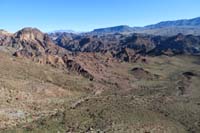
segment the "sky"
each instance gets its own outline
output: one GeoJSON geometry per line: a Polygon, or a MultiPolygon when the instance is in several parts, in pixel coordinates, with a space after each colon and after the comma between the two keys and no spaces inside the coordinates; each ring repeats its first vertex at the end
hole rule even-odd
{"type": "Polygon", "coordinates": [[[49,32],[57,30],[90,31],[97,28],[109,27],[120,25],[139,26],[143,26],[156,23],[161,21],[183,19],[195,18],[200,16],[200,0],[0,0],[0,28],[11,32],[15,32],[25,27],[35,27],[45,32],[49,32]]]}

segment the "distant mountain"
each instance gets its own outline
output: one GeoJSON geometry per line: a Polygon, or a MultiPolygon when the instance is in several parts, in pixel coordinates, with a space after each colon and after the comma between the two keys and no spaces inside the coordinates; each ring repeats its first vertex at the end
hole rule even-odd
{"type": "Polygon", "coordinates": [[[198,18],[189,19],[185,19],[173,21],[165,21],[152,25],[145,26],[142,30],[137,30],[136,33],[143,33],[155,35],[169,36],[173,36],[178,34],[180,33],[186,35],[191,35],[189,34],[196,35],[200,35],[200,17],[196,17],[198,18]]]}
{"type": "Polygon", "coordinates": [[[185,19],[173,21],[164,21],[156,24],[145,26],[145,28],[152,29],[162,28],[171,27],[200,27],[200,17],[196,17],[198,18],[189,19],[185,19]]]}
{"type": "Polygon", "coordinates": [[[102,35],[106,34],[123,33],[123,34],[136,33],[146,34],[153,35],[170,36],[174,36],[180,33],[184,35],[191,35],[189,34],[196,35],[200,35],[200,17],[196,17],[198,18],[188,19],[184,19],[172,21],[163,21],[156,24],[149,25],[142,27],[131,27],[127,25],[122,25],[110,27],[95,29],[93,31],[89,32],[78,32],[71,30],[58,30],[48,33],[51,34],[55,34],[53,35],[65,33],[66,34],[73,34],[86,35],[84,34],[91,35],[102,35]]]}
{"type": "Polygon", "coordinates": [[[200,27],[187,27],[175,26],[177,27],[173,26],[175,27],[171,27],[157,28],[145,28],[133,31],[135,33],[140,33],[153,35],[168,36],[174,36],[180,33],[184,35],[194,35],[199,36],[200,34],[200,27]]]}
{"type": "Polygon", "coordinates": [[[126,25],[121,25],[119,26],[114,27],[102,28],[93,30],[92,33],[111,33],[126,32],[132,32],[133,30],[133,28],[126,25]]]}
{"type": "Polygon", "coordinates": [[[200,35],[200,17],[196,17],[198,18],[189,19],[185,19],[173,21],[165,21],[155,24],[142,27],[130,27],[126,25],[117,26],[113,27],[103,28],[93,30],[90,34],[94,34],[101,35],[99,34],[117,33],[139,33],[155,35],[168,36],[173,36],[178,34],[181,33],[185,35],[193,34],[194,35],[200,35]]]}
{"type": "Polygon", "coordinates": [[[48,32],[51,33],[75,33],[73,34],[79,33],[79,32],[72,30],[56,30],[52,32],[48,32]]]}

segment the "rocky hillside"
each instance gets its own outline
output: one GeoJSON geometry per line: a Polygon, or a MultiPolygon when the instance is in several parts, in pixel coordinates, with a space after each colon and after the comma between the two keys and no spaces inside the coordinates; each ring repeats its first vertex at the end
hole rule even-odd
{"type": "Polygon", "coordinates": [[[82,52],[109,54],[114,58],[122,61],[133,62],[139,60],[143,60],[145,56],[174,55],[178,55],[182,54],[187,55],[200,55],[200,36],[187,35],[179,34],[175,36],[169,37],[155,36],[151,35],[139,34],[123,34],[117,33],[113,34],[99,35],[81,34],[63,33],[46,34],[37,29],[33,28],[25,28],[13,34],[4,31],[0,32],[0,45],[2,50],[8,51],[13,55],[17,57],[28,58],[32,60],[41,64],[48,64],[54,67],[57,67],[76,72],[92,80],[93,76],[89,70],[86,65],[81,62],[76,54],[82,52]]]}
{"type": "Polygon", "coordinates": [[[164,54],[169,55],[167,54],[174,55],[180,54],[195,55],[199,55],[200,53],[200,36],[187,35],[179,34],[175,36],[169,37],[156,36],[139,34],[132,34],[126,35],[117,33],[115,34],[99,35],[101,36],[95,35],[71,35],[63,33],[57,36],[56,35],[55,33],[52,37],[52,35],[50,35],[51,37],[57,45],[62,47],[72,52],[109,52],[113,53],[113,56],[124,51],[124,49],[129,49],[133,51],[133,54],[148,55],[159,55],[164,54]]]}
{"type": "Polygon", "coordinates": [[[41,64],[48,64],[55,67],[59,67],[65,69],[76,72],[82,75],[91,79],[92,79],[92,76],[79,64],[76,61],[71,55],[69,51],[56,45],[49,36],[50,35],[42,33],[39,29],[34,28],[25,28],[13,34],[8,35],[4,33],[1,33],[1,37],[0,46],[4,48],[12,48],[11,54],[12,54],[17,57],[28,58],[32,60],[41,64]]]}
{"type": "Polygon", "coordinates": [[[66,50],[60,48],[54,44],[52,40],[50,39],[48,35],[43,33],[39,30],[34,28],[25,28],[13,34],[8,34],[0,33],[1,35],[1,41],[0,45],[3,46],[12,47],[16,49],[16,53],[13,54],[20,56],[33,57],[41,57],[47,54],[58,55],[58,54],[62,54],[67,51],[64,51],[66,50]]]}

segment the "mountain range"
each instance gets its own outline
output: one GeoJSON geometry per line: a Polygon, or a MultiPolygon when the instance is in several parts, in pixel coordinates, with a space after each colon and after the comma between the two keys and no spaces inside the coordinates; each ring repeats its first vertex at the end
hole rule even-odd
{"type": "Polygon", "coordinates": [[[181,33],[185,35],[193,34],[194,35],[200,35],[200,17],[196,17],[198,18],[188,19],[187,19],[172,21],[165,21],[155,24],[142,27],[132,27],[125,25],[118,26],[105,28],[97,29],[94,30],[90,33],[97,34],[114,33],[140,33],[156,35],[169,36],[178,35],[176,34],[181,33]]]}
{"type": "Polygon", "coordinates": [[[183,27],[200,27],[200,17],[196,17],[198,18],[189,19],[185,19],[173,21],[165,21],[152,25],[145,26],[145,28],[152,29],[159,28],[174,27],[178,26],[183,27]]]}
{"type": "MultiPolygon", "coordinates": [[[[17,56],[23,56],[29,58],[33,58],[39,60],[43,62],[49,62],[48,56],[58,56],[62,57],[66,55],[66,54],[70,54],[76,52],[111,52],[114,57],[126,49],[131,49],[134,54],[149,55],[159,55],[166,54],[169,52],[173,55],[181,54],[194,55],[200,55],[200,36],[179,34],[172,36],[161,36],[133,33],[126,34],[120,33],[106,34],[94,35],[88,34],[84,34],[62,33],[62,32],[46,34],[47,33],[42,33],[39,29],[33,28],[25,28],[13,34],[3,31],[0,32],[0,46],[9,47],[14,47],[13,54],[17,56]]],[[[119,30],[123,29],[123,26],[120,26],[119,30]]]]}

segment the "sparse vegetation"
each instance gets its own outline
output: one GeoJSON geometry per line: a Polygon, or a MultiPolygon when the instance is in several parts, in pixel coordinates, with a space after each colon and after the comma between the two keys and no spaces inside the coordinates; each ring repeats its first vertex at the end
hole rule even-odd
{"type": "MultiPolygon", "coordinates": [[[[199,122],[200,111],[199,104],[199,96],[200,92],[199,88],[200,74],[198,61],[198,57],[184,56],[166,57],[168,56],[152,57],[148,57],[148,64],[137,62],[136,63],[114,62],[109,63],[109,67],[106,68],[105,73],[99,73],[99,77],[103,77],[104,83],[101,78],[91,81],[73,73],[66,73],[59,69],[46,65],[37,64],[28,60],[15,58],[9,56],[5,54],[0,54],[5,60],[1,60],[0,71],[1,76],[0,81],[1,87],[1,106],[0,115],[1,119],[0,124],[4,132],[36,132],[34,133],[42,132],[107,132],[172,132],[176,133],[191,132],[196,132],[200,131],[199,122]],[[140,80],[132,73],[131,69],[138,67],[152,73],[148,76],[155,74],[161,76],[158,78],[144,78],[140,75],[140,80]],[[191,72],[196,74],[189,79],[182,73],[191,72]],[[177,87],[181,86],[185,87],[187,84],[186,90],[180,95],[179,91],[177,87]],[[184,64],[186,60],[189,64],[184,64]]],[[[105,59],[98,55],[96,63],[101,62],[105,59]]],[[[82,59],[82,63],[86,61],[90,64],[90,61],[82,59]]],[[[94,75],[99,72],[92,71],[94,75]]]]}

